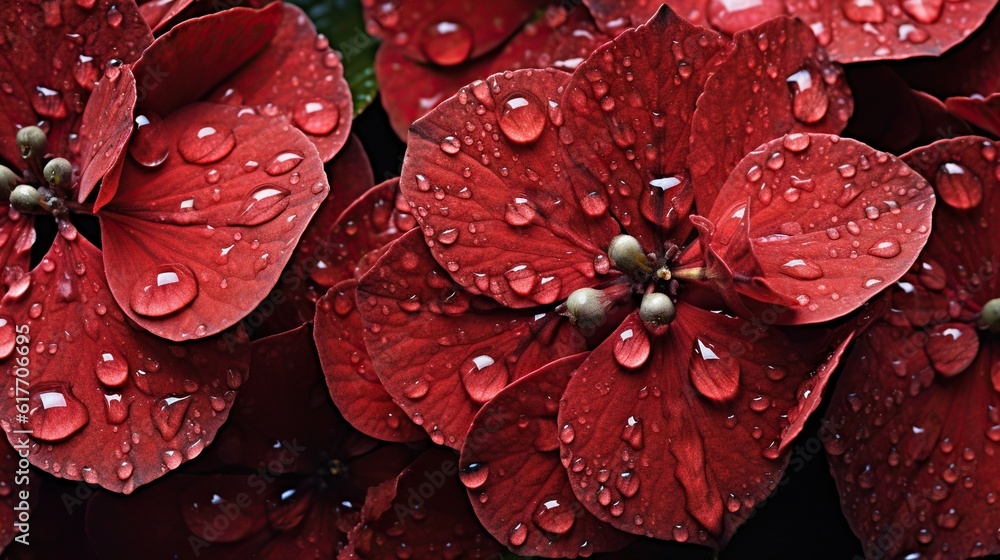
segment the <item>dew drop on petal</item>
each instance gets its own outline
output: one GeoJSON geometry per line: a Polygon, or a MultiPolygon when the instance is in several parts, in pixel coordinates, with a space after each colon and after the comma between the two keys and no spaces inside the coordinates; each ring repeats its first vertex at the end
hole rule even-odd
{"type": "Polygon", "coordinates": [[[459,64],[467,60],[472,50],[473,42],[473,35],[467,26],[458,22],[443,21],[428,26],[423,31],[421,38],[421,46],[424,53],[429,59],[436,64],[444,66],[451,66],[459,64]]]}
{"type": "Polygon", "coordinates": [[[336,105],[328,101],[316,99],[309,101],[302,101],[297,104],[293,112],[293,121],[298,128],[307,133],[319,136],[330,134],[338,125],[340,117],[340,110],[336,105]]]}
{"type": "Polygon", "coordinates": [[[801,122],[811,124],[818,122],[826,116],[829,103],[823,80],[807,69],[802,69],[787,77],[792,96],[792,111],[795,118],[801,122]]]}
{"type": "Polygon", "coordinates": [[[225,125],[220,123],[208,125],[196,124],[184,132],[178,142],[178,152],[188,163],[207,164],[219,161],[231,153],[237,141],[231,129],[225,125]]]}
{"type": "Polygon", "coordinates": [[[100,382],[106,386],[111,387],[119,387],[125,384],[128,378],[129,368],[127,361],[117,352],[110,349],[99,354],[95,367],[95,372],[100,382]]]}
{"type": "Polygon", "coordinates": [[[567,534],[573,527],[575,520],[575,512],[563,499],[557,496],[550,496],[543,499],[534,512],[531,520],[542,530],[557,535],[567,534]]]}
{"type": "Polygon", "coordinates": [[[481,487],[487,481],[489,474],[489,468],[487,464],[483,463],[472,463],[460,469],[459,473],[459,477],[462,483],[469,489],[476,489],[481,487]]]}
{"type": "Polygon", "coordinates": [[[696,390],[702,395],[715,402],[726,402],[735,397],[739,389],[740,367],[737,359],[719,345],[696,338],[693,344],[689,370],[690,379],[696,390]]]}
{"type": "Polygon", "coordinates": [[[198,295],[197,282],[194,275],[186,265],[177,263],[162,265],[144,274],[134,286],[129,301],[130,307],[138,314],[148,317],[162,317],[175,312],[189,305],[198,295]]]}
{"type": "Polygon", "coordinates": [[[24,426],[26,430],[31,430],[34,438],[46,441],[55,441],[62,440],[72,435],[84,427],[89,421],[89,415],[84,404],[76,398],[69,387],[61,383],[32,387],[32,392],[29,398],[28,422],[24,426]]]}
{"type": "Polygon", "coordinates": [[[502,107],[498,122],[500,129],[509,140],[516,144],[529,144],[536,141],[541,135],[545,127],[546,117],[542,106],[534,97],[527,94],[515,94],[507,98],[502,107]]]}
{"type": "Polygon", "coordinates": [[[135,117],[135,130],[128,144],[129,154],[141,165],[148,167],[155,167],[163,163],[169,155],[170,147],[163,129],[163,123],[159,116],[154,113],[147,111],[135,117]]]}
{"type": "Polygon", "coordinates": [[[619,333],[614,343],[613,354],[617,363],[623,367],[630,369],[636,369],[642,367],[646,362],[650,354],[650,341],[645,329],[634,329],[630,328],[624,330],[619,333]]]}
{"type": "Polygon", "coordinates": [[[279,216],[290,204],[290,190],[276,185],[268,184],[256,188],[245,195],[238,208],[236,215],[227,220],[227,225],[234,226],[255,226],[272,220],[279,216]]]}
{"type": "Polygon", "coordinates": [[[983,187],[979,177],[960,164],[949,162],[941,165],[936,173],[936,183],[937,191],[946,204],[957,209],[969,209],[978,206],[982,200],[983,194],[983,187]]]}

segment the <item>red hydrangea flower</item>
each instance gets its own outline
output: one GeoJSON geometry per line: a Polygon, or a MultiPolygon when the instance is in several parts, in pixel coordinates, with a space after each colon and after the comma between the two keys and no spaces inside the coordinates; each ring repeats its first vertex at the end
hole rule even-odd
{"type": "Polygon", "coordinates": [[[5,187],[20,184],[8,197],[23,211],[10,210],[3,224],[5,237],[17,241],[5,264],[9,289],[0,304],[0,360],[6,372],[3,427],[13,441],[13,429],[32,430],[32,463],[53,474],[128,492],[197,456],[225,420],[238,388],[246,379],[249,346],[241,330],[186,345],[169,342],[202,338],[229,329],[266,296],[328,188],[322,165],[347,139],[351,103],[336,55],[316,39],[315,31],[299,9],[276,3],[262,10],[235,9],[180,24],[154,42],[132,1],[104,1],[91,5],[68,1],[55,3],[16,2],[2,32],[18,57],[4,57],[0,71],[11,90],[5,98],[0,155],[17,170],[3,169],[5,187]],[[52,214],[60,232],[39,265],[25,274],[32,223],[23,213],[52,214]],[[79,234],[70,219],[71,214],[96,214],[101,224],[102,250],[79,234]],[[233,36],[224,49],[216,39],[219,35],[233,36]]]}
{"type": "Polygon", "coordinates": [[[918,260],[891,290],[892,312],[862,337],[848,359],[826,418],[837,435],[826,446],[845,512],[854,532],[862,539],[869,558],[976,557],[1000,553],[997,535],[1000,518],[994,505],[1000,492],[995,458],[1000,441],[1000,288],[998,277],[1000,242],[990,229],[1000,208],[1000,167],[997,144],[983,138],[972,136],[940,141],[907,154],[902,158],[932,183],[942,201],[934,212],[934,231],[918,260]]]}
{"type": "Polygon", "coordinates": [[[421,227],[396,240],[359,283],[357,301],[375,370],[392,399],[438,443],[462,449],[463,479],[481,520],[494,537],[523,554],[561,555],[615,549],[629,540],[621,531],[720,547],[780,479],[788,445],[819,403],[825,384],[853,332],[872,316],[857,316],[835,332],[815,331],[805,342],[774,325],[817,323],[850,313],[906,272],[927,240],[934,197],[926,181],[895,158],[848,139],[823,133],[841,131],[852,107],[839,67],[829,63],[808,27],[790,18],[775,19],[727,40],[713,31],[694,27],[665,8],[647,24],[625,32],[598,50],[571,75],[555,70],[522,70],[473,82],[412,126],[400,187],[421,227]],[[468,428],[493,425],[482,438],[468,428]]]}
{"type": "MultiPolygon", "coordinates": [[[[808,25],[833,59],[843,63],[873,60],[901,59],[927,55],[939,55],[960,42],[980,26],[997,2],[993,0],[950,2],[942,0],[851,0],[820,2],[813,0],[762,0],[750,2],[727,0],[666,0],[667,4],[693,23],[709,26],[729,35],[760,24],[770,18],[783,15],[798,17],[808,25]]],[[[661,2],[646,0],[584,0],[603,29],[611,34],[642,23],[656,10],[661,2]]]]}
{"type": "Polygon", "coordinates": [[[536,0],[483,4],[464,1],[434,2],[411,0],[385,2],[372,0],[366,8],[369,32],[385,40],[377,52],[375,68],[382,103],[397,134],[404,139],[410,125],[463,85],[499,72],[524,68],[553,67],[572,70],[596,48],[611,38],[599,30],[586,9],[551,4],[539,20],[525,23],[534,10],[547,4],[536,0]]]}

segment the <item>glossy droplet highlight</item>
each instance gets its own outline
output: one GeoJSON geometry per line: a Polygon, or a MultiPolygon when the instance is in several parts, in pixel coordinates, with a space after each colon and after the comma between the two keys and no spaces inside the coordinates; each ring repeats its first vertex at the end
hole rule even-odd
{"type": "Polygon", "coordinates": [[[556,496],[552,496],[544,499],[535,510],[532,517],[532,521],[542,530],[552,534],[561,535],[569,532],[573,527],[575,520],[575,513],[564,500],[556,496]]]}
{"type": "Polygon", "coordinates": [[[487,481],[489,474],[489,467],[484,463],[471,463],[459,470],[459,477],[462,483],[469,489],[476,489],[482,486],[487,481]]]}
{"type": "Polygon", "coordinates": [[[100,382],[106,386],[111,387],[119,387],[125,384],[128,378],[129,370],[127,361],[117,352],[112,350],[108,350],[100,354],[95,365],[95,372],[100,382]]]}
{"type": "Polygon", "coordinates": [[[541,105],[533,96],[518,94],[508,98],[502,107],[498,123],[505,136],[512,142],[518,144],[528,144],[537,140],[542,134],[546,121],[545,113],[541,105]]]}
{"type": "Polygon", "coordinates": [[[644,328],[628,329],[621,331],[618,335],[614,343],[613,354],[617,363],[623,367],[630,369],[636,369],[642,367],[648,359],[650,352],[650,340],[644,328]]]}
{"type": "Polygon", "coordinates": [[[132,291],[129,303],[131,308],[138,314],[148,317],[162,317],[175,312],[187,306],[195,299],[198,294],[197,282],[194,275],[185,264],[172,264],[162,265],[144,275],[141,280],[136,283],[132,291]]]}
{"type": "Polygon", "coordinates": [[[191,127],[182,134],[178,144],[178,151],[184,159],[190,163],[207,164],[219,161],[231,153],[236,143],[235,136],[229,127],[220,123],[209,125],[195,125],[191,127]]]}
{"type": "Polygon", "coordinates": [[[304,101],[297,104],[293,112],[293,120],[297,127],[307,133],[320,136],[329,134],[337,127],[340,117],[340,109],[331,102],[316,99],[311,101],[304,101]]]}
{"type": "Polygon", "coordinates": [[[159,399],[153,403],[150,412],[154,425],[162,436],[164,440],[171,440],[178,432],[183,422],[186,413],[191,403],[190,395],[184,396],[170,396],[159,399]]]}
{"type": "Polygon", "coordinates": [[[480,354],[469,358],[460,368],[460,374],[464,388],[471,398],[478,403],[485,403],[489,401],[501,390],[507,385],[509,376],[505,366],[495,361],[490,355],[480,354]]]}
{"type": "Polygon", "coordinates": [[[32,436],[36,439],[47,441],[57,441],[62,440],[72,435],[84,427],[89,421],[89,415],[85,406],[73,394],[68,386],[61,384],[50,384],[34,388],[29,400],[28,421],[25,425],[25,429],[32,431],[32,436]]]}
{"type": "Polygon", "coordinates": [[[129,155],[140,164],[147,167],[155,167],[163,163],[169,155],[170,147],[165,134],[162,119],[154,113],[146,112],[135,117],[135,130],[128,144],[129,155]]]}
{"type": "Polygon", "coordinates": [[[227,225],[246,226],[255,226],[272,220],[279,216],[290,204],[290,191],[276,185],[265,185],[257,188],[246,195],[241,202],[236,215],[227,221],[227,225]]]}
{"type": "Polygon", "coordinates": [[[799,258],[793,258],[784,263],[780,269],[782,273],[792,278],[803,280],[815,280],[823,277],[824,273],[822,269],[818,264],[799,258]]]}
{"type": "Polygon", "coordinates": [[[957,209],[969,209],[978,206],[982,200],[983,194],[983,186],[979,178],[962,165],[955,163],[950,162],[940,165],[936,175],[936,185],[937,191],[946,204],[957,209]]]}
{"type": "Polygon", "coordinates": [[[740,376],[740,368],[738,360],[722,347],[709,341],[696,338],[693,345],[690,363],[690,375],[691,381],[697,391],[708,399],[717,402],[725,402],[734,398],[738,392],[740,376]]]}
{"type": "Polygon", "coordinates": [[[450,66],[459,64],[467,60],[472,50],[473,42],[473,36],[470,30],[462,23],[447,21],[443,21],[426,27],[422,33],[421,44],[422,50],[429,60],[443,66],[450,66]]]}
{"type": "Polygon", "coordinates": [[[267,174],[273,176],[278,176],[289,172],[296,168],[304,159],[303,153],[291,150],[282,152],[274,156],[265,164],[264,169],[267,174]]]}
{"type": "Polygon", "coordinates": [[[813,124],[823,119],[827,113],[829,102],[822,79],[814,75],[810,70],[804,69],[789,76],[786,80],[790,88],[792,96],[792,111],[795,118],[801,122],[808,124],[813,124]]]}

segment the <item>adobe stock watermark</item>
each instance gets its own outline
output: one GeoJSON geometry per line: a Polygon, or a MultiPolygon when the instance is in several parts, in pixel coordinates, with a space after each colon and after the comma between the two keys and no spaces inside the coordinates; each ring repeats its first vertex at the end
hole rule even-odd
{"type": "MultiPolygon", "coordinates": [[[[11,433],[15,439],[12,443],[17,457],[17,467],[14,472],[13,487],[11,491],[15,497],[13,530],[15,534],[14,541],[26,546],[30,544],[30,523],[31,519],[30,494],[30,456],[31,450],[29,437],[33,430],[12,429],[11,433]]],[[[12,426],[23,426],[28,423],[30,412],[31,386],[30,327],[27,323],[15,326],[15,354],[13,374],[15,383],[14,392],[16,414],[12,426]]],[[[1,324],[6,324],[6,319],[0,318],[1,324]]],[[[41,395],[44,401],[45,395],[41,395]]]]}

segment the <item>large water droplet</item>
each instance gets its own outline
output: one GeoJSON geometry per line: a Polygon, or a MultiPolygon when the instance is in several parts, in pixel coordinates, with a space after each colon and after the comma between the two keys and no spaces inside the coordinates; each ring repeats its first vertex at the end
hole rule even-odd
{"type": "Polygon", "coordinates": [[[501,390],[508,384],[509,375],[503,363],[496,363],[493,357],[485,354],[480,354],[469,358],[460,368],[461,378],[466,391],[473,400],[482,404],[488,402],[501,390]]]}
{"type": "Polygon", "coordinates": [[[827,112],[829,103],[823,81],[810,70],[804,69],[790,75],[787,79],[792,95],[792,111],[795,118],[801,122],[808,124],[816,123],[824,118],[827,112]]]}
{"type": "Polygon", "coordinates": [[[0,316],[0,360],[6,359],[12,354],[15,347],[16,335],[15,326],[12,319],[8,316],[0,316]]]}
{"type": "Polygon", "coordinates": [[[518,522],[511,530],[508,537],[511,546],[520,546],[526,541],[527,533],[527,526],[523,523],[518,522]]]}
{"type": "Polygon", "coordinates": [[[459,64],[467,60],[472,50],[473,42],[473,36],[470,30],[462,23],[444,21],[429,26],[424,29],[421,40],[422,49],[428,59],[437,64],[444,66],[450,66],[459,64]]]}
{"type": "Polygon", "coordinates": [[[121,387],[127,381],[129,373],[129,367],[127,361],[117,351],[109,350],[100,354],[95,365],[95,372],[100,382],[106,386],[111,387],[121,387]]]}
{"type": "Polygon", "coordinates": [[[885,19],[885,12],[880,0],[842,0],[841,4],[845,17],[849,20],[855,23],[882,23],[885,19]]]}
{"type": "Polygon", "coordinates": [[[177,263],[162,265],[144,274],[140,280],[134,285],[129,302],[132,309],[138,314],[149,317],[162,317],[178,311],[188,305],[194,300],[198,293],[197,281],[194,275],[186,265],[177,263]]]}
{"type": "Polygon", "coordinates": [[[183,396],[170,396],[159,399],[154,402],[150,411],[151,417],[155,426],[160,433],[164,440],[171,440],[178,432],[183,422],[186,413],[191,403],[190,395],[183,396]]]}
{"type": "Polygon", "coordinates": [[[554,534],[559,535],[565,534],[571,530],[575,521],[575,512],[566,501],[559,497],[553,495],[543,499],[533,514],[532,519],[535,524],[544,531],[554,534]]]}
{"type": "Polygon", "coordinates": [[[459,476],[462,483],[469,489],[476,489],[480,487],[487,481],[489,474],[489,469],[487,464],[483,463],[472,463],[460,469],[459,476]]]}
{"type": "Polygon", "coordinates": [[[650,343],[648,335],[645,330],[641,328],[633,329],[630,328],[620,332],[614,344],[613,354],[617,363],[623,367],[630,369],[636,369],[642,367],[648,359],[650,352],[650,343]]]}
{"type": "Polygon", "coordinates": [[[29,398],[29,406],[28,421],[25,425],[25,429],[32,431],[32,436],[37,439],[47,441],[55,441],[62,440],[72,435],[84,427],[89,422],[89,415],[85,405],[76,398],[69,387],[60,383],[54,383],[32,388],[32,392],[29,398]]]}
{"type": "Polygon", "coordinates": [[[264,168],[265,172],[272,176],[278,176],[289,172],[296,168],[304,159],[303,154],[297,151],[289,150],[280,153],[271,158],[266,164],[264,168]]]}
{"type": "Polygon", "coordinates": [[[638,451],[644,447],[644,438],[642,421],[634,416],[630,416],[627,420],[620,437],[634,449],[638,451]]]}
{"type": "Polygon", "coordinates": [[[884,240],[877,242],[868,249],[868,254],[882,258],[893,258],[901,253],[901,246],[895,239],[885,239],[884,240]]]}
{"type": "Polygon", "coordinates": [[[978,177],[960,164],[949,162],[940,166],[936,175],[936,182],[937,192],[948,205],[958,209],[970,209],[980,204],[983,194],[982,183],[978,177]]]}
{"type": "Polygon", "coordinates": [[[135,130],[128,144],[129,154],[140,164],[147,167],[155,167],[163,163],[169,155],[170,147],[163,129],[163,123],[159,116],[154,113],[147,111],[135,117],[135,130]]]}
{"type": "Polygon", "coordinates": [[[903,0],[901,4],[904,11],[911,17],[921,23],[928,24],[935,22],[940,16],[942,11],[944,0],[903,0]]]}
{"type": "Polygon", "coordinates": [[[780,270],[784,274],[790,277],[803,280],[815,280],[823,277],[824,273],[822,269],[818,264],[799,258],[793,258],[783,264],[780,270]]]}
{"type": "Polygon", "coordinates": [[[734,398],[738,392],[740,376],[740,368],[738,360],[720,345],[709,341],[696,338],[693,344],[690,366],[690,374],[691,382],[700,394],[716,402],[725,402],[734,398]]]}
{"type": "Polygon", "coordinates": [[[311,101],[303,101],[298,103],[293,112],[293,120],[297,127],[307,133],[321,136],[329,134],[337,127],[340,117],[340,110],[336,105],[328,101],[316,99],[311,101]]]}
{"type": "Polygon", "coordinates": [[[227,221],[227,225],[246,226],[255,226],[272,220],[279,216],[288,206],[290,202],[290,191],[277,185],[269,184],[258,187],[243,197],[236,215],[227,221]]]}
{"type": "Polygon", "coordinates": [[[116,393],[114,394],[105,394],[106,416],[109,423],[115,425],[123,423],[128,418],[129,406],[123,400],[123,395],[116,393]]]}
{"type": "Polygon", "coordinates": [[[178,150],[182,157],[190,163],[207,164],[219,161],[231,153],[236,143],[236,139],[230,128],[223,124],[218,123],[210,125],[194,125],[183,133],[178,143],[178,150]]]}
{"type": "Polygon", "coordinates": [[[498,123],[505,136],[512,142],[518,144],[528,144],[537,140],[543,132],[546,120],[545,113],[539,102],[532,96],[524,94],[516,94],[509,97],[503,105],[498,123]]]}

